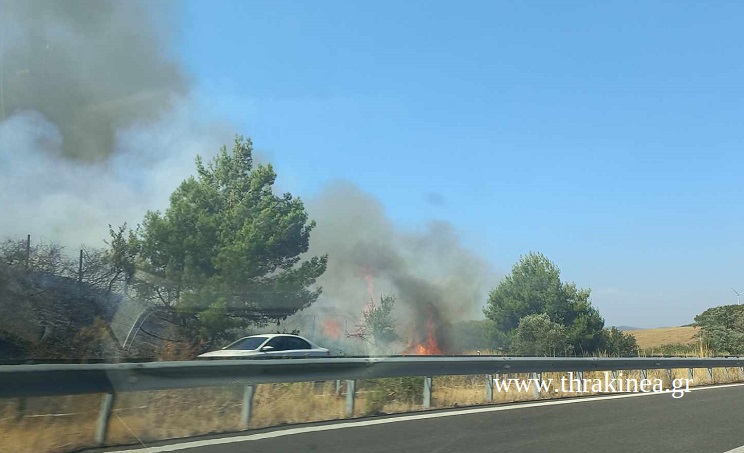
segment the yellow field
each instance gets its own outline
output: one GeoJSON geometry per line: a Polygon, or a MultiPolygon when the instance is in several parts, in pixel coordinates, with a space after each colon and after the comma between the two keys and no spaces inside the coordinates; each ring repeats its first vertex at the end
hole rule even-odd
{"type": "Polygon", "coordinates": [[[665,327],[661,328],[634,330],[625,331],[625,333],[631,334],[635,337],[639,347],[643,349],[658,347],[662,345],[673,344],[696,344],[694,336],[699,329],[695,327],[665,327]]]}

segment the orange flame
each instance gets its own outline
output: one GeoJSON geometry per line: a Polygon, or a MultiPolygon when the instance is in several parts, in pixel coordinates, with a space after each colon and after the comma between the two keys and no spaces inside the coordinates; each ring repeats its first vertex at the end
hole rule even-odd
{"type": "Polygon", "coordinates": [[[340,324],[337,320],[333,319],[326,319],[321,324],[322,328],[325,335],[330,338],[336,340],[340,339],[341,335],[341,329],[340,324]]]}
{"type": "Polygon", "coordinates": [[[434,325],[431,319],[427,323],[427,335],[425,340],[415,345],[410,348],[410,353],[414,355],[441,355],[442,351],[440,348],[436,339],[434,325]]]}

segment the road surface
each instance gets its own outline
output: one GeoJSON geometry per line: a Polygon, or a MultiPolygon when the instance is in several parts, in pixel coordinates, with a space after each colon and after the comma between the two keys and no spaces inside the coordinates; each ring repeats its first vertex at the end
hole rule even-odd
{"type": "Polygon", "coordinates": [[[91,451],[139,453],[163,453],[173,451],[188,453],[350,452],[371,453],[525,452],[679,452],[730,452],[744,445],[744,384],[695,389],[680,399],[673,399],[670,394],[627,395],[595,398],[580,398],[409,414],[401,416],[381,417],[244,432],[237,434],[198,438],[143,446],[91,451]]]}

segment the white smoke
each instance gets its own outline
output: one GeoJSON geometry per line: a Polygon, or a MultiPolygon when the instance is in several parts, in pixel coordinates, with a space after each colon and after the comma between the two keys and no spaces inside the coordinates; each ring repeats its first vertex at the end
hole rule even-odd
{"type": "Polygon", "coordinates": [[[30,233],[34,241],[41,240],[54,242],[73,249],[82,245],[103,246],[108,234],[108,225],[118,226],[126,222],[132,225],[140,221],[147,210],[164,209],[167,205],[169,194],[194,171],[194,158],[198,153],[208,158],[232,139],[226,125],[206,124],[191,113],[197,109],[187,100],[182,100],[158,120],[147,124],[135,126],[117,133],[116,152],[106,161],[88,162],[69,159],[62,154],[62,137],[58,128],[36,111],[18,112],[0,124],[0,233],[4,237],[24,238],[30,233]]]}

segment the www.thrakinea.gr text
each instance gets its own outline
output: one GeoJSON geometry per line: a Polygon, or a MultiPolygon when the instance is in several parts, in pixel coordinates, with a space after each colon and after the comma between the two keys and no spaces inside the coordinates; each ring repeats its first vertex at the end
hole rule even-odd
{"type": "Polygon", "coordinates": [[[664,388],[664,383],[662,379],[650,379],[646,378],[640,379],[623,377],[623,373],[618,373],[615,378],[608,372],[604,372],[603,378],[583,378],[578,374],[570,372],[557,380],[534,378],[526,379],[510,378],[506,379],[500,378],[493,378],[493,385],[495,391],[504,393],[509,391],[526,392],[537,390],[541,392],[568,393],[582,394],[591,393],[671,393],[674,398],[682,398],[689,390],[692,379],[672,379],[670,388],[664,388]]]}

